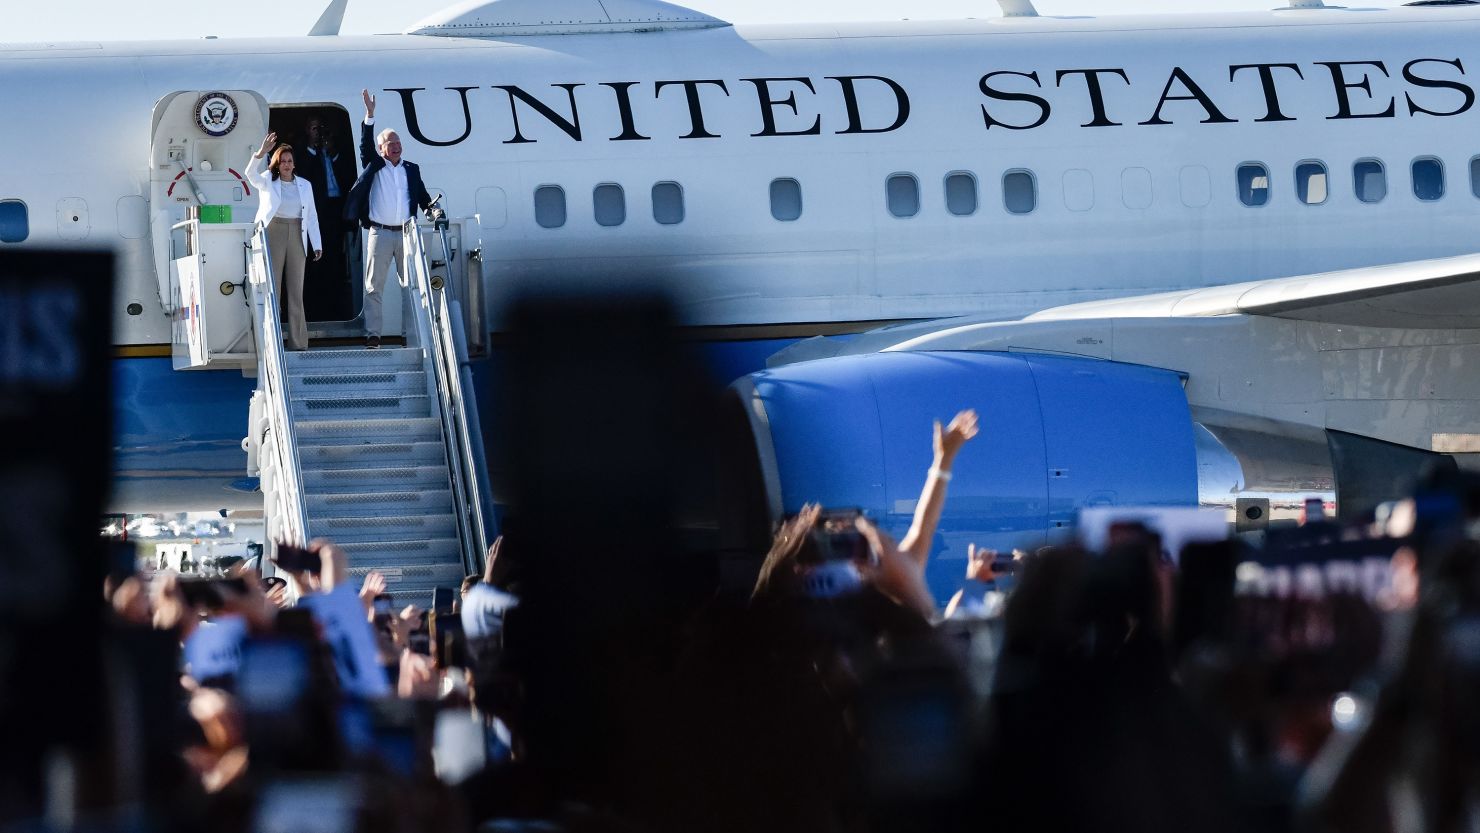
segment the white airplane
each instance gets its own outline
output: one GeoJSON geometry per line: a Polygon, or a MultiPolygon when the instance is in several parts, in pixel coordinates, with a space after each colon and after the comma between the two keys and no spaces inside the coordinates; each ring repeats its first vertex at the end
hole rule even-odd
{"type": "MultiPolygon", "coordinates": [[[[903,517],[923,466],[892,450],[920,445],[919,415],[875,420],[867,435],[827,428],[789,394],[820,380],[878,411],[888,375],[939,414],[973,403],[1026,432],[985,457],[1010,489],[957,480],[953,506],[977,506],[961,530],[999,529],[995,544],[1044,541],[1086,502],[1215,502],[1315,494],[1363,505],[1384,489],[1352,467],[1373,457],[1366,440],[1396,454],[1450,454],[1466,465],[1480,450],[1472,359],[1480,330],[1471,258],[1480,237],[1479,8],[1452,0],[1385,9],[1325,7],[1317,0],[1263,13],[1085,18],[1038,17],[1024,0],[1003,0],[1004,17],[944,22],[738,26],[656,0],[472,0],[391,36],[337,37],[337,2],[306,38],[0,45],[8,123],[0,198],[0,246],[106,246],[121,253],[120,287],[114,305],[120,445],[116,510],[244,504],[218,487],[242,475],[241,405],[251,384],[234,372],[172,371],[172,325],[190,305],[174,298],[180,222],[198,205],[230,206],[232,221],[247,222],[257,202],[240,171],[269,127],[300,148],[310,117],[327,125],[347,160],[360,130],[362,86],[378,95],[375,128],[394,127],[452,218],[458,253],[449,276],[466,300],[473,345],[484,345],[512,288],[580,276],[618,284],[654,274],[673,277],[688,325],[737,376],[804,337],[884,331],[796,345],[739,385],[767,492],[754,517],[771,518],[807,499],[849,499],[903,517]],[[855,492],[816,468],[865,442],[879,453],[855,492]],[[1054,462],[1054,434],[1083,439],[1071,465],[1054,462]],[[1156,447],[1176,449],[1160,469],[1145,462],[1156,447]],[[951,365],[947,349],[994,366],[951,365]],[[911,350],[924,365],[889,365],[911,350]]],[[[358,309],[355,253],[331,277],[321,310],[358,309]]],[[[334,313],[312,325],[318,339],[358,335],[354,316],[334,313]]]]}

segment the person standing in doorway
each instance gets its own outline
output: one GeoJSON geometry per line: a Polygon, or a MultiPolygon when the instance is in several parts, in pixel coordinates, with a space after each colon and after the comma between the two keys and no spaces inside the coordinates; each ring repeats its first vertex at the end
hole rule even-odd
{"type": "Polygon", "coordinates": [[[296,173],[312,185],[316,207],[323,209],[319,219],[323,242],[324,258],[307,264],[305,306],[309,320],[345,320],[353,316],[353,307],[348,283],[349,273],[346,252],[344,214],[345,197],[355,177],[351,156],[341,153],[328,121],[318,116],[311,116],[306,123],[307,142],[296,173]]]}
{"type": "Polygon", "coordinates": [[[372,140],[374,129],[375,97],[367,89],[362,91],[366,114],[361,126],[360,157],[364,170],[351,189],[345,208],[345,219],[357,222],[369,232],[368,237],[363,309],[367,336],[366,347],[372,349],[380,347],[382,323],[382,295],[393,261],[400,276],[406,277],[405,252],[402,237],[402,226],[413,217],[416,209],[429,207],[432,201],[426,189],[418,165],[402,159],[402,145],[398,134],[392,129],[384,129],[372,140]]]}
{"type": "Polygon", "coordinates": [[[276,133],[268,133],[246,168],[247,179],[259,190],[259,205],[255,221],[266,226],[268,246],[283,322],[284,346],[290,350],[307,350],[308,336],[303,304],[303,287],[307,252],[311,250],[315,262],[322,257],[322,242],[312,188],[303,178],[295,176],[295,162],[292,147],[276,144],[276,133]]]}

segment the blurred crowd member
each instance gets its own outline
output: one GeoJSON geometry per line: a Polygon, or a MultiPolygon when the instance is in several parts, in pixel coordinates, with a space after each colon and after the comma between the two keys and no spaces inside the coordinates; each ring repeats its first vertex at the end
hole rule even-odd
{"type": "Polygon", "coordinates": [[[1101,557],[1076,548],[1047,548],[1025,559],[1020,580],[1006,607],[1004,639],[989,714],[989,739],[984,751],[980,791],[1014,796],[993,820],[994,830],[1087,831],[1110,824],[1119,829],[1142,831],[1222,831],[1233,827],[1227,747],[1192,709],[1170,678],[1163,638],[1161,587],[1157,580],[1160,541],[1132,540],[1101,557]]]}
{"type": "Polygon", "coordinates": [[[872,760],[864,748],[866,706],[875,681],[884,678],[897,657],[946,656],[929,625],[936,608],[923,576],[957,453],[978,431],[976,413],[964,410],[946,427],[934,423],[934,456],[911,526],[897,547],[889,534],[857,511],[827,511],[811,504],[781,525],[761,568],[748,607],[736,607],[717,600],[695,625],[687,655],[680,666],[674,708],[680,713],[671,732],[673,786],[660,813],[659,826],[670,830],[797,831],[863,830],[869,828],[872,760]]]}
{"type": "MultiPolygon", "coordinates": [[[[994,617],[1000,615],[1002,606],[1005,602],[1005,595],[994,586],[999,576],[998,570],[1004,566],[1000,559],[1000,554],[993,550],[977,548],[976,544],[969,544],[965,578],[971,584],[957,591],[949,601],[942,616],[947,619],[959,617],[994,617]]],[[[1014,550],[1007,566],[1015,570],[1026,554],[1019,550],[1014,550]]]]}
{"type": "Polygon", "coordinates": [[[1421,482],[1416,496],[1399,508],[1403,545],[1394,557],[1397,576],[1407,592],[1389,616],[1389,630],[1399,635],[1398,647],[1383,662],[1380,690],[1358,730],[1337,734],[1314,766],[1306,787],[1306,819],[1311,830],[1363,833],[1433,833],[1476,829],[1480,822],[1477,787],[1480,782],[1480,719],[1475,716],[1474,702],[1480,688],[1480,543],[1475,540],[1480,517],[1480,476],[1438,470],[1421,482]]]}

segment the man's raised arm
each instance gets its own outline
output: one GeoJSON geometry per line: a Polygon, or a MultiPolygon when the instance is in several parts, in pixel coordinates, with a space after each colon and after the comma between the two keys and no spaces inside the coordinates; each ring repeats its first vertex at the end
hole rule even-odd
{"type": "Polygon", "coordinates": [[[362,97],[365,105],[366,115],[360,126],[360,162],[362,167],[368,167],[371,162],[378,154],[374,140],[374,123],[375,97],[366,89],[362,89],[362,97]]]}

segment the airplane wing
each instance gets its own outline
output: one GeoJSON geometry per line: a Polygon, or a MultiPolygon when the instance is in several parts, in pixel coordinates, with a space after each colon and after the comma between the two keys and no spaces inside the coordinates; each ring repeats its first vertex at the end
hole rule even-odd
{"type": "Polygon", "coordinates": [[[1030,315],[1024,321],[1158,317],[1171,318],[1248,314],[1353,326],[1437,328],[1480,328],[1480,253],[1461,256],[1410,262],[1135,297],[1083,303],[1054,308],[1030,315]]]}
{"type": "Polygon", "coordinates": [[[1458,256],[1203,288],[1080,303],[1046,309],[1016,321],[983,314],[898,324],[847,337],[818,337],[802,341],[769,357],[767,366],[776,367],[803,361],[888,350],[960,347],[983,333],[1010,326],[1015,332],[1035,323],[1140,318],[1191,318],[1233,315],[1253,315],[1341,325],[1386,328],[1449,329],[1480,329],[1480,254],[1458,256]]]}

